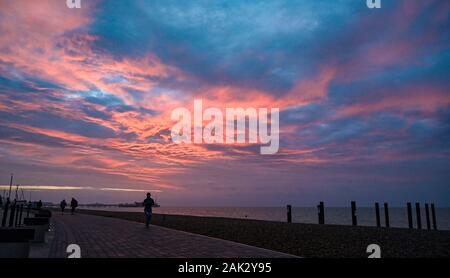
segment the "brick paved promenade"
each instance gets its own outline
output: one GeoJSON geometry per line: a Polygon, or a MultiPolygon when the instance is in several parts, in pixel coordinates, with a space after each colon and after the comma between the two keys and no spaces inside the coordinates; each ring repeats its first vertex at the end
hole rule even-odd
{"type": "Polygon", "coordinates": [[[201,257],[222,258],[230,257],[234,258],[241,257],[253,258],[276,257],[292,257],[290,255],[232,242],[174,230],[152,225],[148,230],[140,223],[112,218],[80,214],[62,216],[58,213],[54,213],[52,219],[54,231],[49,248],[49,257],[67,257],[65,251],[68,244],[77,243],[81,248],[81,257],[201,257]]]}

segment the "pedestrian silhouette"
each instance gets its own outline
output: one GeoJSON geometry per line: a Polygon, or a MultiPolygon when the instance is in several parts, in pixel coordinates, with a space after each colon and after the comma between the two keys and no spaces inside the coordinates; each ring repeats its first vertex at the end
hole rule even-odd
{"type": "Polygon", "coordinates": [[[67,204],[65,200],[66,199],[63,199],[60,204],[60,209],[61,207],[62,216],[64,214],[65,206],[66,208],[67,204]]]}
{"type": "Polygon", "coordinates": [[[71,214],[73,215],[77,206],[78,206],[78,201],[74,198],[72,198],[71,203],[71,214]]]}
{"type": "Polygon", "coordinates": [[[154,200],[151,198],[151,194],[149,193],[147,193],[147,198],[143,201],[145,217],[146,219],[146,228],[148,228],[152,218],[152,208],[155,204],[154,200]]]}
{"type": "Polygon", "coordinates": [[[43,204],[41,200],[39,200],[37,204],[37,209],[40,210],[42,208],[43,204]]]}

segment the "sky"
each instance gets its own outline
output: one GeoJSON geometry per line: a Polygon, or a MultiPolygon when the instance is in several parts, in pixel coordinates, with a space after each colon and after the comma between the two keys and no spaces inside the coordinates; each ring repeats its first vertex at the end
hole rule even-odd
{"type": "Polygon", "coordinates": [[[450,2],[445,0],[382,0],[382,9],[368,9],[365,0],[272,0],[238,1],[234,0],[172,1],[109,1],[81,0],[81,9],[68,9],[65,0],[0,0],[0,186],[0,195],[9,187],[10,174],[14,173],[14,183],[22,186],[25,196],[54,202],[75,197],[82,203],[102,202],[109,203],[141,201],[149,190],[162,206],[312,206],[323,200],[328,205],[348,205],[351,200],[367,206],[379,201],[402,206],[408,201],[435,202],[437,206],[450,206],[450,43],[449,26],[450,2]],[[178,107],[192,108],[194,99],[202,99],[205,107],[280,108],[280,147],[277,154],[261,156],[258,144],[175,144],[171,139],[171,111],[178,107]]]}

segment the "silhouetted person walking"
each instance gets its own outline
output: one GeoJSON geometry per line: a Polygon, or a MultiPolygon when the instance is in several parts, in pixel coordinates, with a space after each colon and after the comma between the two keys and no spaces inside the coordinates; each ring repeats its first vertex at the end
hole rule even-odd
{"type": "Polygon", "coordinates": [[[72,198],[71,203],[71,214],[73,215],[77,206],[78,206],[78,203],[76,199],[74,198],[72,198]]]}
{"type": "Polygon", "coordinates": [[[65,199],[61,201],[60,206],[62,214],[63,216],[65,208],[67,205],[66,201],[65,200],[65,199]]]}
{"type": "Polygon", "coordinates": [[[37,204],[37,209],[40,210],[42,208],[43,204],[41,200],[39,200],[37,204]]]}
{"type": "Polygon", "coordinates": [[[143,201],[145,217],[146,217],[146,228],[148,228],[150,223],[151,223],[152,213],[152,208],[155,204],[154,200],[151,198],[151,194],[149,193],[147,193],[147,198],[143,201]]]}

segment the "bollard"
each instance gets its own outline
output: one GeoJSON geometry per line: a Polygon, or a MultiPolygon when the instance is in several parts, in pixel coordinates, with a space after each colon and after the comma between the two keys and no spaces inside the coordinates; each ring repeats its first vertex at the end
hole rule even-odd
{"type": "Polygon", "coordinates": [[[437,223],[436,219],[435,206],[433,202],[431,205],[431,210],[433,225],[434,230],[437,230],[437,223]]]}
{"type": "Polygon", "coordinates": [[[390,227],[389,215],[388,204],[389,203],[384,203],[385,220],[385,223],[386,227],[390,227]]]}
{"type": "Polygon", "coordinates": [[[379,204],[377,201],[375,204],[376,221],[376,223],[377,227],[381,227],[380,215],[380,211],[379,204]]]}
{"type": "Polygon", "coordinates": [[[422,229],[421,219],[420,204],[421,203],[416,202],[415,206],[416,208],[417,225],[417,229],[422,229]]]}
{"type": "Polygon", "coordinates": [[[2,225],[0,226],[5,227],[6,225],[7,218],[10,202],[8,199],[5,204],[4,209],[2,220],[2,225]]]}
{"type": "Polygon", "coordinates": [[[408,202],[407,205],[408,222],[408,225],[410,229],[413,229],[413,222],[412,211],[412,207],[410,202],[408,202]]]}
{"type": "Polygon", "coordinates": [[[12,227],[13,227],[15,212],[15,204],[14,202],[11,206],[11,210],[9,220],[9,225],[7,226],[12,227]]]}
{"type": "Polygon", "coordinates": [[[318,214],[319,220],[319,224],[325,224],[324,207],[324,202],[320,202],[318,206],[318,210],[319,210],[318,214]]]}
{"type": "Polygon", "coordinates": [[[291,205],[287,205],[287,221],[288,223],[292,223],[292,209],[291,205]]]}
{"type": "Polygon", "coordinates": [[[351,204],[352,221],[352,225],[355,226],[357,226],[357,222],[356,209],[356,202],[354,201],[352,201],[351,204]]]}
{"type": "Polygon", "coordinates": [[[431,229],[430,220],[429,208],[429,204],[427,202],[425,205],[426,221],[427,225],[427,229],[429,230],[431,229]]]}

